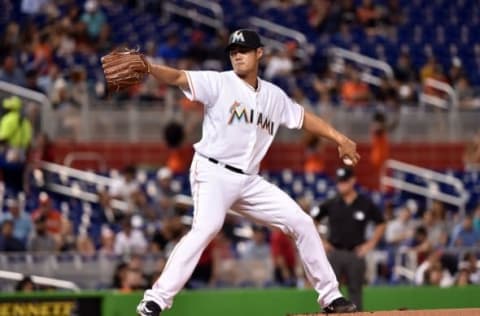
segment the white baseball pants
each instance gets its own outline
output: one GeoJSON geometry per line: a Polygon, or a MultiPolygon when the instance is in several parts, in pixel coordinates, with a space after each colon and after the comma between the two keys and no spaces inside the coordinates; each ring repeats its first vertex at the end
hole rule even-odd
{"type": "Polygon", "coordinates": [[[194,204],[194,216],[191,230],[179,242],[172,252],[168,260],[163,272],[151,289],[145,292],[144,299],[154,301],[164,310],[171,307],[174,297],[184,286],[193,272],[204,249],[221,229],[223,225],[227,210],[232,209],[248,218],[260,223],[276,227],[293,237],[300,255],[307,276],[309,280],[319,294],[318,301],[320,305],[325,306],[343,295],[338,291],[338,283],[333,270],[326,256],[321,240],[311,217],[301,210],[295,201],[284,192],[258,175],[246,175],[233,172],[196,154],[193,160],[190,172],[190,179],[194,204]]]}

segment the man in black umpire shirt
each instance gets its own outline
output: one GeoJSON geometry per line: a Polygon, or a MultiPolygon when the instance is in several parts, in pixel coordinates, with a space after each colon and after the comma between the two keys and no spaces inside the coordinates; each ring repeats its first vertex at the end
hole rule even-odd
{"type": "Polygon", "coordinates": [[[347,167],[340,167],[336,172],[338,194],[312,210],[311,215],[317,222],[328,217],[328,238],[323,240],[328,257],[338,279],[346,278],[350,300],[355,303],[359,310],[362,310],[362,289],[365,278],[366,268],[365,255],[373,249],[381,239],[384,233],[386,225],[382,213],[369,197],[360,194],[355,190],[356,179],[353,170],[347,167]],[[366,240],[366,231],[368,222],[374,222],[376,226],[371,238],[366,240]]]}

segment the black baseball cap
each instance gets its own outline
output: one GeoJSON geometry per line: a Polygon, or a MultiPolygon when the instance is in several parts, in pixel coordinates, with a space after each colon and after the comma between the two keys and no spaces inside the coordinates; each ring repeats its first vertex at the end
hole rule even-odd
{"type": "Polygon", "coordinates": [[[348,167],[341,167],[336,170],[336,178],[337,182],[341,182],[346,181],[354,177],[354,172],[352,168],[348,167]]]}
{"type": "Polygon", "coordinates": [[[227,51],[230,51],[231,47],[236,45],[249,48],[254,49],[264,46],[261,41],[260,37],[256,31],[249,29],[240,29],[235,31],[230,35],[227,47],[226,48],[227,51]]]}

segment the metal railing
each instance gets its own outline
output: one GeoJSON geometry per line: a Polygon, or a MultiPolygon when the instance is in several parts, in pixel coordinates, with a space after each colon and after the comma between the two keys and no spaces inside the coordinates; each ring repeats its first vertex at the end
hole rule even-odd
{"type": "MultiPolygon", "coordinates": [[[[450,100],[451,107],[454,109],[458,108],[458,97],[456,92],[452,86],[447,83],[431,78],[427,78],[425,81],[425,86],[433,88],[441,91],[446,93],[450,100]]],[[[437,96],[432,95],[422,92],[419,97],[420,101],[420,105],[424,106],[427,105],[432,105],[444,109],[449,109],[449,105],[448,101],[444,98],[437,96]]]]}
{"type": "MultiPolygon", "coordinates": [[[[352,51],[338,47],[332,47],[328,50],[330,54],[335,57],[332,66],[331,65],[333,71],[341,73],[344,71],[344,60],[349,60],[361,65],[380,70],[385,74],[387,78],[392,79],[394,74],[391,66],[387,63],[383,61],[366,56],[352,51]]],[[[381,86],[381,78],[377,76],[367,73],[362,73],[362,80],[370,84],[381,86]]]]}
{"type": "Polygon", "coordinates": [[[431,200],[437,200],[452,205],[457,206],[462,215],[464,215],[466,203],[467,203],[469,196],[468,192],[465,190],[463,182],[453,176],[440,173],[435,171],[399,161],[390,159],[385,162],[385,173],[381,178],[382,185],[389,186],[394,188],[423,196],[431,200]],[[429,187],[426,187],[406,181],[406,180],[387,175],[389,169],[394,172],[399,171],[404,173],[413,174],[421,178],[425,179],[429,187]],[[458,196],[451,194],[440,192],[437,187],[432,183],[443,183],[452,186],[458,194],[458,196]]]}
{"type": "Polygon", "coordinates": [[[198,0],[185,0],[190,3],[198,6],[205,9],[212,11],[214,18],[204,14],[200,13],[194,9],[182,7],[181,5],[172,3],[173,2],[165,1],[163,7],[164,12],[181,16],[187,18],[191,19],[193,21],[206,25],[215,29],[219,31],[223,29],[223,9],[219,4],[212,1],[198,0]]]}
{"type": "MultiPolygon", "coordinates": [[[[39,164],[41,169],[64,176],[77,179],[89,183],[99,185],[105,187],[109,187],[114,180],[110,178],[96,174],[92,172],[79,170],[61,165],[44,161],[39,164]]],[[[68,185],[58,184],[48,182],[44,184],[45,189],[68,196],[80,199],[88,202],[97,203],[99,202],[99,198],[97,194],[84,191],[68,185]]],[[[124,201],[116,199],[112,199],[110,204],[112,208],[127,212],[129,209],[129,204],[124,201]]]]}
{"type": "MultiPolygon", "coordinates": [[[[269,21],[258,17],[251,17],[248,22],[255,28],[259,29],[263,29],[280,36],[294,39],[299,45],[297,52],[298,57],[305,61],[309,61],[310,57],[314,52],[314,47],[308,42],[307,38],[303,33],[269,21]]],[[[265,43],[276,48],[280,49],[284,49],[284,44],[283,42],[266,36],[262,36],[265,43]]]]}
{"type": "MultiPolygon", "coordinates": [[[[74,283],[70,281],[53,278],[34,275],[30,275],[32,282],[38,285],[47,286],[64,289],[71,290],[77,292],[81,289],[74,283]]],[[[22,273],[3,270],[0,270],[0,279],[3,279],[13,281],[19,281],[23,279],[26,275],[22,274],[22,273]]]]}

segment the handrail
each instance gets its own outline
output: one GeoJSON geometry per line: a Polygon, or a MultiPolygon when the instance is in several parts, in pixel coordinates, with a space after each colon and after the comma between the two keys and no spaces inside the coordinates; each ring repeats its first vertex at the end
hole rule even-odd
{"type": "MultiPolygon", "coordinates": [[[[449,97],[452,103],[452,108],[457,108],[458,106],[458,98],[457,94],[455,90],[452,86],[447,83],[437,80],[433,78],[427,78],[425,81],[425,86],[429,86],[438,90],[440,90],[446,93],[449,97]]],[[[437,98],[444,101],[444,99],[439,97],[429,95],[425,93],[422,93],[420,97],[427,98],[422,101],[429,101],[433,100],[426,97],[432,97],[437,98]]],[[[438,105],[433,102],[432,105],[438,105]]],[[[445,104],[444,108],[448,107],[445,104]]]]}
{"type": "Polygon", "coordinates": [[[37,102],[42,105],[41,112],[41,125],[42,131],[46,132],[49,135],[53,135],[55,125],[51,123],[52,104],[46,95],[33,90],[9,83],[4,81],[0,81],[0,89],[23,98],[32,100],[37,102]]]}
{"type": "Polygon", "coordinates": [[[217,30],[223,30],[223,19],[219,20],[205,15],[200,13],[195,10],[190,9],[186,9],[170,2],[165,2],[162,9],[166,12],[172,13],[180,16],[185,17],[200,23],[204,24],[213,28],[217,30]]]}
{"type": "MultiPolygon", "coordinates": [[[[80,288],[74,283],[70,281],[63,280],[52,278],[39,276],[35,275],[31,275],[30,277],[33,283],[40,285],[51,286],[58,288],[68,289],[76,292],[80,292],[80,288]]],[[[4,270],[0,270],[0,279],[3,279],[15,281],[19,281],[23,279],[25,275],[21,273],[8,271],[4,270]]]]}
{"type": "MultiPolygon", "coordinates": [[[[69,186],[60,185],[58,184],[49,183],[45,185],[47,189],[67,196],[77,198],[89,202],[94,203],[98,203],[100,199],[98,195],[94,193],[87,192],[76,189],[69,186]]],[[[126,212],[130,210],[129,204],[127,202],[117,199],[110,199],[110,206],[114,209],[120,210],[126,212]]]]}
{"type": "Polygon", "coordinates": [[[224,16],[223,9],[221,5],[213,1],[201,0],[184,0],[186,1],[195,4],[204,8],[212,11],[217,19],[218,20],[223,22],[224,18],[224,16]]]}
{"type": "Polygon", "coordinates": [[[468,193],[465,189],[463,183],[458,179],[450,175],[446,175],[435,171],[399,161],[391,159],[388,159],[385,164],[386,169],[392,169],[410,173],[424,178],[431,181],[435,181],[447,184],[453,186],[458,192],[460,196],[457,196],[440,192],[419,185],[413,184],[401,179],[397,179],[386,175],[381,176],[381,183],[384,185],[394,187],[398,189],[421,195],[431,199],[435,199],[449,204],[457,206],[462,214],[463,215],[468,198],[468,193]]]}
{"type": "Polygon", "coordinates": [[[97,183],[101,185],[107,186],[111,185],[113,179],[104,176],[98,175],[92,172],[80,170],[58,164],[44,161],[39,163],[41,168],[51,172],[62,173],[70,175],[84,181],[92,183],[97,183]]]}
{"type": "Polygon", "coordinates": [[[437,96],[430,95],[423,92],[419,95],[420,106],[421,105],[427,104],[431,105],[444,109],[448,109],[448,105],[446,100],[437,96]]]}
{"type": "Polygon", "coordinates": [[[64,159],[63,165],[68,167],[72,167],[71,166],[75,160],[96,160],[99,162],[101,170],[105,170],[106,168],[106,163],[104,157],[98,153],[94,152],[71,152],[66,155],[64,159]]]}
{"type": "MultiPolygon", "coordinates": [[[[314,51],[314,47],[308,42],[307,37],[303,33],[269,21],[258,17],[252,17],[248,20],[250,24],[257,28],[262,28],[274,33],[284,36],[292,38],[298,42],[299,46],[299,57],[305,60],[309,59],[311,55],[314,51]]],[[[275,43],[280,41],[264,37],[267,42],[271,42],[275,43]]]]}
{"type": "Polygon", "coordinates": [[[394,76],[393,70],[391,66],[387,63],[383,61],[376,59],[354,52],[338,47],[334,46],[329,49],[330,53],[337,56],[354,61],[357,63],[381,70],[386,74],[389,79],[393,78],[394,76]]]}
{"type": "MultiPolygon", "coordinates": [[[[62,174],[62,173],[90,183],[98,184],[104,186],[110,186],[114,180],[104,176],[98,175],[92,172],[84,171],[49,162],[42,161],[39,166],[45,170],[62,174]]],[[[60,185],[60,184],[49,183],[45,185],[47,189],[72,197],[78,198],[89,202],[96,203],[100,202],[97,194],[78,190],[69,186],[60,185]]],[[[110,204],[112,208],[124,211],[128,211],[130,208],[127,202],[117,199],[111,199],[110,204]]]]}

